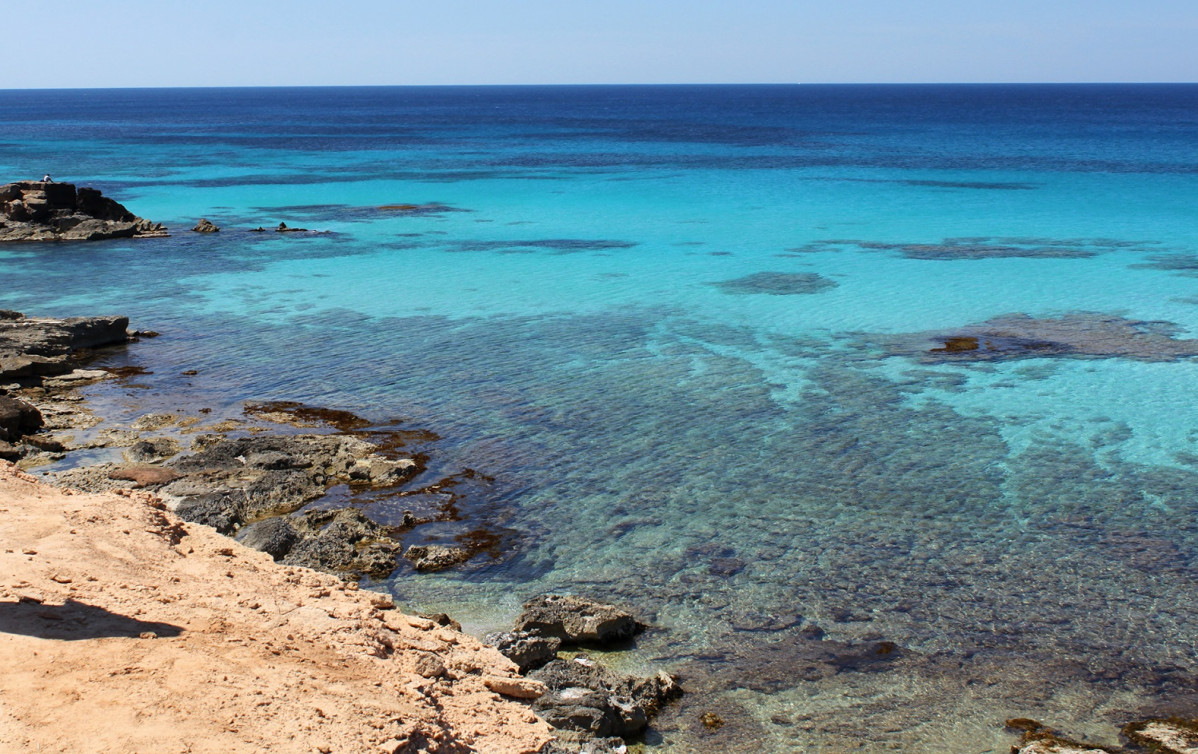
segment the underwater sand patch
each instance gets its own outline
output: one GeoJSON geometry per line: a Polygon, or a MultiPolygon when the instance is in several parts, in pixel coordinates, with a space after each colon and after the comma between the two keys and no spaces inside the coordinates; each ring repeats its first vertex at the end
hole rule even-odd
{"type": "Polygon", "coordinates": [[[710,283],[725,293],[741,295],[763,294],[770,295],[802,295],[818,293],[827,289],[837,287],[838,283],[815,273],[759,272],[735,279],[710,283]]]}

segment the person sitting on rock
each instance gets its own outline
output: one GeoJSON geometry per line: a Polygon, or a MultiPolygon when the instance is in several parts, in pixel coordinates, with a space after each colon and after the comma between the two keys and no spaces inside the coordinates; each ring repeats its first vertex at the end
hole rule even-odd
{"type": "Polygon", "coordinates": [[[53,182],[51,176],[47,174],[43,176],[42,181],[46,183],[53,182]]]}

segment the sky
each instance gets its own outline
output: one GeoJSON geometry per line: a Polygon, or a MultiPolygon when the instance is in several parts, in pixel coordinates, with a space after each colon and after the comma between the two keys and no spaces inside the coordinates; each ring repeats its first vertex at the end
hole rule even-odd
{"type": "Polygon", "coordinates": [[[1198,82],[1198,0],[687,0],[422,0],[320,0],[63,0],[43,3],[6,0],[0,17],[6,62],[0,88],[191,86],[706,83],[1130,82],[1198,82]]]}

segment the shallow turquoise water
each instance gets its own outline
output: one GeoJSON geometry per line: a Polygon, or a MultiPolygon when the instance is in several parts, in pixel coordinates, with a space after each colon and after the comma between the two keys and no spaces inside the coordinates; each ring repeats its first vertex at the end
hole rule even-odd
{"type": "Polygon", "coordinates": [[[1198,360],[1163,351],[1161,339],[1198,338],[1197,87],[715,88],[319,90],[4,93],[3,175],[42,174],[95,185],[176,232],[170,240],[0,250],[0,305],[48,315],[119,311],[164,334],[124,356],[155,372],[123,400],[128,410],[199,401],[229,415],[246,399],[297,399],[435,430],[433,476],[472,467],[494,479],[464,495],[465,520],[415,529],[410,541],[448,541],[476,527],[501,534],[500,552],[438,576],[400,572],[390,587],[410,606],[449,611],[477,632],[507,624],[524,598],[552,589],[623,601],[651,618],[657,628],[613,661],[638,669],[659,665],[681,672],[692,693],[663,717],[650,743],[675,751],[1006,751],[1003,718],[1025,715],[1110,742],[1119,723],[1143,713],[1193,714],[1198,483],[1198,360]],[[1130,327],[1106,349],[986,360],[936,359],[942,339],[1007,314],[1052,318],[1089,312],[1071,336],[1085,342],[1112,319],[1130,327]],[[854,647],[893,641],[900,651],[871,665],[816,650],[798,629],[813,624],[854,647]],[[436,202],[458,211],[384,213],[379,205],[436,202]],[[328,233],[283,236],[245,231],[282,222],[328,233]],[[226,228],[214,237],[185,231],[203,215],[226,228]],[[711,733],[697,723],[702,711],[718,710],[729,724],[711,733]]]}

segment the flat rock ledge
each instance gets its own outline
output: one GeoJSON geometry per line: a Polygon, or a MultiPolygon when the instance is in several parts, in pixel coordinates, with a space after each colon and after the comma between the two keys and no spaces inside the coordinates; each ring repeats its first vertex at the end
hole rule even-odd
{"type": "Polygon", "coordinates": [[[41,241],[86,241],[125,238],[163,237],[169,235],[165,227],[135,215],[119,203],[103,195],[97,189],[50,181],[21,181],[0,186],[0,242],[41,241]]]}

